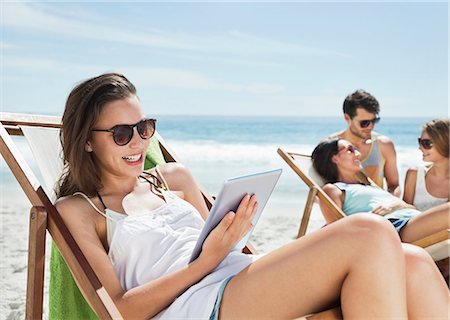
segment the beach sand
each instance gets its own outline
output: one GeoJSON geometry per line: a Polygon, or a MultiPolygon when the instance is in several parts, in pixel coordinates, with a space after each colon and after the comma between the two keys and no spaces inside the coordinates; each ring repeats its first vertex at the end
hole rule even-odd
{"type": "MultiPolygon", "coordinates": [[[[28,236],[30,204],[21,190],[17,183],[12,183],[10,188],[1,191],[1,225],[2,231],[0,236],[1,260],[1,281],[0,286],[1,294],[0,311],[1,319],[25,319],[26,288],[27,268],[28,236]]],[[[296,237],[305,201],[303,197],[288,202],[276,197],[270,199],[260,219],[251,238],[251,243],[258,253],[266,253],[281,246],[286,243],[290,242],[296,237]]],[[[48,319],[48,287],[50,244],[50,237],[47,235],[47,242],[44,299],[44,319],[48,319]]],[[[319,229],[324,223],[323,219],[316,205],[310,221],[308,232],[319,229]]]]}
{"type": "MultiPolygon", "coordinates": [[[[250,241],[258,253],[266,253],[278,248],[283,245],[296,239],[306,200],[305,198],[295,202],[286,202],[276,199],[272,199],[267,205],[255,229],[250,241]]],[[[307,234],[319,229],[326,223],[323,218],[318,205],[314,205],[308,226],[307,234]]]]}

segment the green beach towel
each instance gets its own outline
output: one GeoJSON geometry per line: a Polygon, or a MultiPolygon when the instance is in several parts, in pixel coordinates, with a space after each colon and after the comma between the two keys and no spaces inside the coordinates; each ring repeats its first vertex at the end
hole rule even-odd
{"type": "Polygon", "coordinates": [[[156,166],[156,165],[165,163],[165,160],[161,150],[160,147],[159,143],[155,136],[150,139],[150,140],[146,155],[144,167],[145,170],[147,170],[156,166]]]}
{"type": "MultiPolygon", "coordinates": [[[[53,241],[52,242],[50,265],[49,307],[49,319],[61,320],[98,319],[96,315],[82,295],[74,279],[61,254],[53,241]]],[[[150,141],[146,156],[144,168],[148,169],[165,162],[164,158],[157,139],[154,136],[150,141]]]]}

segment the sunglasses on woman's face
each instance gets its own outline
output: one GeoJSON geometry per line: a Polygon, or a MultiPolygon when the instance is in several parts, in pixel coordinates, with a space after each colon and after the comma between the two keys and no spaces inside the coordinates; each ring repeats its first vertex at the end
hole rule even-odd
{"type": "Polygon", "coordinates": [[[353,145],[347,145],[347,146],[342,148],[337,152],[342,152],[340,151],[345,150],[345,152],[348,152],[354,154],[358,151],[357,150],[353,145]]]}
{"type": "Polygon", "coordinates": [[[134,133],[134,127],[136,127],[139,135],[142,139],[148,139],[154,135],[156,124],[156,119],[144,119],[133,125],[117,125],[109,129],[93,129],[90,131],[101,132],[111,132],[115,143],[120,146],[123,146],[129,143],[133,137],[134,133]]]}
{"type": "Polygon", "coordinates": [[[370,126],[371,124],[374,125],[379,122],[381,118],[379,117],[375,117],[374,119],[368,120],[363,120],[359,121],[359,124],[361,128],[366,128],[370,126]]]}
{"type": "Polygon", "coordinates": [[[418,140],[418,144],[422,147],[427,150],[431,149],[433,146],[433,142],[429,139],[423,139],[419,137],[418,140]]]}

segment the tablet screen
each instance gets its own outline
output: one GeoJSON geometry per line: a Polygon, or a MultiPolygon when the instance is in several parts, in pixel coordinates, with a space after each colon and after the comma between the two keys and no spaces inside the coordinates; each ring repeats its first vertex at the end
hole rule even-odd
{"type": "Polygon", "coordinates": [[[230,211],[236,211],[243,197],[247,194],[255,194],[258,204],[258,208],[253,221],[253,227],[239,242],[233,250],[242,250],[248,241],[261,214],[282,172],[281,168],[272,170],[236,177],[225,180],[221,190],[218,195],[208,217],[202,230],[191,257],[190,262],[196,259],[200,253],[204,242],[209,233],[215,228],[226,214],[230,211]]]}

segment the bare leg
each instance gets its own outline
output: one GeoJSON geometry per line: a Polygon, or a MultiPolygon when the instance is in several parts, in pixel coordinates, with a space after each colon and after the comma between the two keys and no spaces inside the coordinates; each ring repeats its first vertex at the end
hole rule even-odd
{"type": "Polygon", "coordinates": [[[342,219],[326,227],[268,254],[257,261],[234,277],[226,287],[220,310],[220,317],[224,319],[235,318],[293,318],[322,310],[340,298],[344,317],[349,318],[384,318],[389,317],[406,318],[406,294],[404,257],[399,237],[388,221],[375,215],[359,214],[342,219]]]}
{"type": "Polygon", "coordinates": [[[401,231],[400,236],[403,242],[410,243],[443,230],[450,228],[450,203],[446,203],[432,208],[425,211],[411,219],[401,231]]]}
{"type": "Polygon", "coordinates": [[[441,319],[449,319],[450,313],[450,294],[445,282],[430,256],[422,249],[413,245],[403,244],[405,253],[406,274],[407,288],[407,297],[408,315],[409,319],[424,319],[428,318],[441,319]]]}

